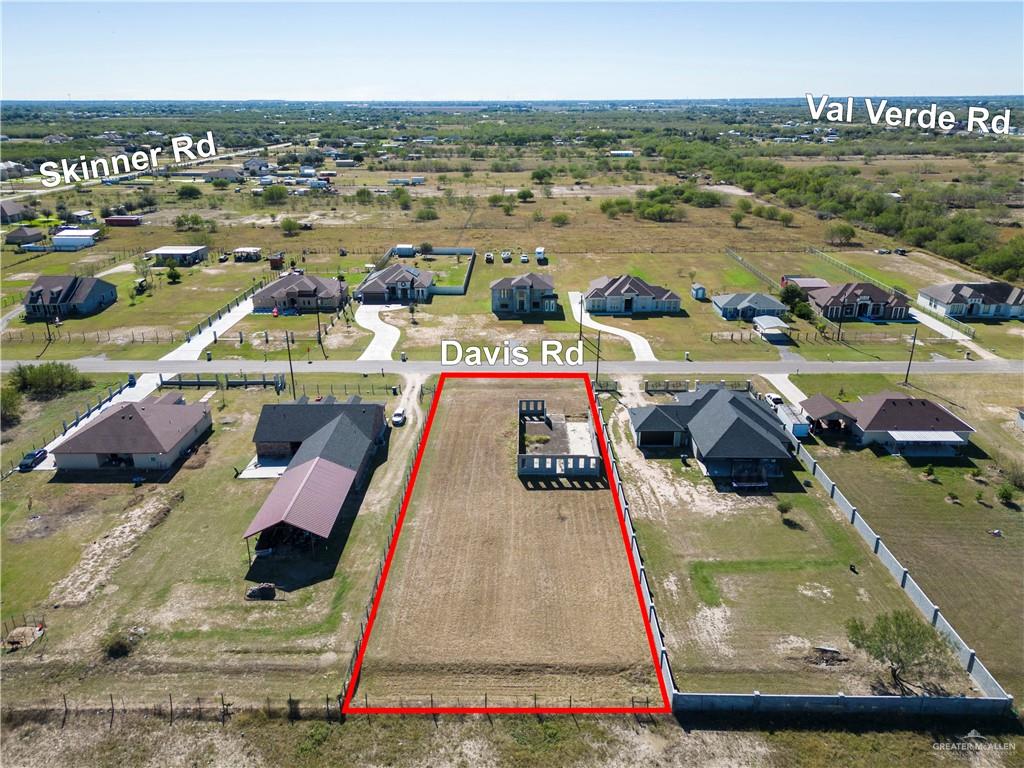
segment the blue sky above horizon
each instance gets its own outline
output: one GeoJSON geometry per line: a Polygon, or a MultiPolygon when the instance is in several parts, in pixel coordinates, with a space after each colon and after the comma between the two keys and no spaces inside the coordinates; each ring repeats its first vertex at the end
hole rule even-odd
{"type": "Polygon", "coordinates": [[[400,100],[686,99],[802,97],[806,91],[834,96],[1024,95],[1024,3],[904,3],[584,3],[345,4],[323,3],[1,3],[2,24],[2,98],[11,100],[178,99],[400,100]]]}

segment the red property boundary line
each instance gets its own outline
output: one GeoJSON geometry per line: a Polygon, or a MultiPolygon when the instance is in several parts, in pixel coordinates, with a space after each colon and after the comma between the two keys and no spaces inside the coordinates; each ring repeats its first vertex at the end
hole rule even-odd
{"type": "Polygon", "coordinates": [[[342,714],[614,714],[655,714],[672,713],[671,705],[655,644],[652,627],[645,609],[637,567],[633,559],[621,501],[612,473],[612,466],[594,391],[588,373],[564,372],[518,372],[498,373],[442,372],[426,421],[423,438],[413,464],[409,482],[403,497],[394,535],[386,556],[379,585],[374,596],[366,627],[342,706],[342,714]],[[601,453],[618,517],[622,537],[662,699],[662,706],[658,707],[385,707],[360,707],[352,705],[352,700],[399,538],[445,383],[448,378],[459,379],[545,379],[582,380],[585,384],[592,416],[599,440],[601,453]]]}

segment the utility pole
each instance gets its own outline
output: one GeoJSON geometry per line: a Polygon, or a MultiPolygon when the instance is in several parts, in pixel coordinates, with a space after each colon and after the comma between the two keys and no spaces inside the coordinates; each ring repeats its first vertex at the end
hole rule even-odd
{"type": "Polygon", "coordinates": [[[911,343],[910,354],[903,384],[905,386],[909,385],[909,375],[916,347],[917,328],[915,327],[911,343]]]}
{"type": "Polygon", "coordinates": [[[583,335],[583,324],[584,302],[584,297],[582,293],[580,295],[580,311],[579,330],[579,334],[578,339],[582,341],[583,335]]]}
{"type": "Polygon", "coordinates": [[[842,331],[843,321],[845,313],[846,304],[844,300],[841,308],[838,326],[837,336],[836,341],[841,342],[842,340],[842,331]]]}
{"type": "Polygon", "coordinates": [[[286,345],[288,360],[291,381],[291,385],[293,400],[297,398],[294,373],[290,348],[290,332],[286,330],[285,332],[286,340],[286,345]]]}

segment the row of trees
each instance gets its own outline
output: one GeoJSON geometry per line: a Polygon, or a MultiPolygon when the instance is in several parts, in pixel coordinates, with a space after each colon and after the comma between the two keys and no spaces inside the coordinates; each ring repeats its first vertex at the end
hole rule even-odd
{"type": "Polygon", "coordinates": [[[49,400],[62,395],[91,387],[93,381],[69,364],[58,362],[48,362],[38,365],[28,365],[20,364],[11,371],[6,384],[0,391],[0,423],[5,429],[14,426],[21,422],[23,405],[25,397],[34,400],[49,400]]]}

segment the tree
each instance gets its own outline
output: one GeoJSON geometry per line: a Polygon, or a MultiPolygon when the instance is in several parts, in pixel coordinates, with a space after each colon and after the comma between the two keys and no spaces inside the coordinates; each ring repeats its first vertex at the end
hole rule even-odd
{"type": "Polygon", "coordinates": [[[372,191],[366,187],[360,187],[355,193],[354,197],[356,202],[363,205],[370,204],[373,202],[374,196],[372,191]]]}
{"type": "Polygon", "coordinates": [[[520,202],[526,203],[532,201],[534,198],[534,194],[532,190],[528,189],[521,189],[517,192],[517,196],[520,202]]]}
{"type": "Polygon", "coordinates": [[[93,382],[70,363],[48,362],[39,365],[29,366],[20,363],[11,371],[9,379],[10,385],[19,392],[28,395],[31,399],[46,400],[69,392],[89,388],[93,382]]]}
{"type": "Polygon", "coordinates": [[[285,236],[289,237],[297,234],[300,229],[300,225],[295,219],[289,218],[283,218],[280,223],[280,227],[285,236]]]}
{"type": "Polygon", "coordinates": [[[780,292],[780,301],[788,306],[792,311],[799,302],[805,301],[806,297],[803,290],[798,286],[792,283],[787,283],[780,292]]]}
{"type": "Polygon", "coordinates": [[[212,186],[216,189],[221,190],[225,189],[229,186],[230,182],[227,178],[215,178],[212,182],[212,186]]]}
{"type": "Polygon", "coordinates": [[[178,198],[182,200],[191,200],[200,198],[202,195],[202,190],[197,186],[193,184],[183,184],[178,188],[177,193],[178,198]]]}
{"type": "Polygon", "coordinates": [[[544,168],[538,168],[531,173],[531,179],[540,184],[546,184],[550,183],[553,177],[553,173],[550,169],[544,168]]]}
{"type": "Polygon", "coordinates": [[[263,196],[263,200],[268,203],[275,204],[284,202],[287,198],[288,192],[286,187],[282,185],[272,185],[264,189],[263,196]]]}
{"type": "Polygon", "coordinates": [[[736,206],[737,208],[744,213],[750,213],[753,206],[751,201],[747,198],[741,198],[737,201],[736,206]]]}
{"type": "Polygon", "coordinates": [[[794,214],[790,211],[784,211],[779,212],[778,216],[778,220],[786,227],[790,226],[794,220],[794,214]]]}
{"type": "Polygon", "coordinates": [[[858,618],[849,620],[846,625],[848,638],[853,646],[864,651],[875,660],[888,666],[893,683],[900,690],[901,696],[914,694],[913,688],[922,688],[926,677],[943,671],[948,668],[951,654],[949,644],[935,629],[909,610],[898,610],[891,613],[879,615],[870,626],[858,618]],[[916,684],[909,681],[910,677],[916,678],[916,684]]]}
{"type": "Polygon", "coordinates": [[[502,206],[505,201],[505,199],[503,195],[495,193],[488,196],[487,201],[489,206],[496,208],[502,206]]]}
{"type": "Polygon", "coordinates": [[[830,226],[826,229],[825,236],[828,243],[835,245],[846,245],[850,243],[856,235],[856,231],[851,225],[843,223],[839,223],[830,226]]]}
{"type": "Polygon", "coordinates": [[[560,228],[568,225],[570,222],[569,216],[564,213],[558,213],[551,216],[550,220],[553,226],[560,228]]]}
{"type": "Polygon", "coordinates": [[[21,411],[23,400],[23,395],[12,386],[4,386],[0,391],[0,426],[7,428],[13,427],[19,423],[21,419],[21,411]]]}
{"type": "Polygon", "coordinates": [[[415,217],[417,221],[431,221],[439,219],[439,215],[435,208],[430,206],[425,206],[417,210],[415,217]]]}
{"type": "Polygon", "coordinates": [[[181,280],[181,273],[176,266],[173,265],[168,268],[166,275],[169,284],[178,284],[181,280]]]}
{"type": "Polygon", "coordinates": [[[420,244],[419,249],[420,253],[424,255],[428,255],[433,253],[433,245],[429,242],[424,242],[420,244]]]}
{"type": "Polygon", "coordinates": [[[733,223],[735,228],[739,228],[740,224],[744,218],[744,213],[737,210],[731,211],[730,217],[733,223]]]}
{"type": "Polygon", "coordinates": [[[506,201],[502,206],[503,211],[506,216],[512,216],[516,204],[506,201]]]}

